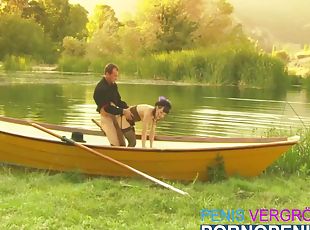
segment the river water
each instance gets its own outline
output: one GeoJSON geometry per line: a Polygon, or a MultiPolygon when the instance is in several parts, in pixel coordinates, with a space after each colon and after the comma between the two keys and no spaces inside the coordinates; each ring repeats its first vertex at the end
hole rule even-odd
{"type": "MultiPolygon", "coordinates": [[[[173,107],[170,114],[158,124],[157,134],[172,135],[221,136],[228,137],[259,136],[271,129],[290,131],[310,125],[310,92],[300,88],[294,88],[279,90],[271,90],[230,87],[216,87],[197,85],[181,85],[176,83],[140,80],[132,80],[121,79],[118,83],[121,96],[129,105],[144,103],[153,105],[159,96],[165,96],[171,101],[173,107]]],[[[36,121],[99,130],[91,121],[92,117],[99,120],[99,115],[96,111],[96,107],[92,97],[94,87],[102,76],[84,75],[64,75],[52,73],[19,73],[9,74],[1,73],[0,78],[0,115],[18,118],[30,118],[36,121]]],[[[137,122],[137,133],[141,131],[141,126],[137,122]]]]}

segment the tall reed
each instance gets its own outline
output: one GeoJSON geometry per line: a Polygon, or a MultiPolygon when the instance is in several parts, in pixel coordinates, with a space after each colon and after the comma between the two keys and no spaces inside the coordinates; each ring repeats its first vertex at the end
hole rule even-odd
{"type": "Polygon", "coordinates": [[[9,71],[29,71],[33,68],[31,67],[32,63],[32,60],[28,57],[9,55],[4,58],[3,65],[4,70],[9,71]]]}
{"type": "Polygon", "coordinates": [[[59,59],[58,63],[58,67],[60,71],[65,72],[88,72],[88,70],[90,63],[86,58],[73,56],[63,56],[59,59]]]}
{"type": "Polygon", "coordinates": [[[123,72],[129,75],[135,75],[147,79],[161,79],[179,81],[200,82],[215,85],[233,85],[257,87],[274,87],[285,86],[288,82],[288,77],[285,71],[285,65],[281,60],[264,53],[259,53],[253,48],[246,46],[230,44],[225,44],[227,45],[210,47],[206,49],[188,50],[166,53],[157,53],[146,56],[133,58],[119,57],[118,59],[123,72]]]}

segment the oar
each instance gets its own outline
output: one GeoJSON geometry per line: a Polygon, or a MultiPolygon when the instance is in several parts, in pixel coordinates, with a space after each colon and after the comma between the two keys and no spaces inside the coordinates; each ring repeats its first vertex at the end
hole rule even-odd
{"type": "Polygon", "coordinates": [[[130,166],[116,160],[90,148],[65,137],[66,136],[61,136],[35,123],[27,121],[29,125],[30,125],[55,137],[60,139],[65,142],[68,143],[72,144],[80,148],[85,150],[94,155],[98,156],[107,160],[113,163],[129,170],[149,180],[166,188],[176,192],[182,195],[189,195],[188,193],[183,191],[153,177],[134,168],[130,166]]]}
{"type": "Polygon", "coordinates": [[[91,119],[101,130],[104,134],[105,134],[105,133],[98,121],[94,120],[96,119],[91,119]]]}

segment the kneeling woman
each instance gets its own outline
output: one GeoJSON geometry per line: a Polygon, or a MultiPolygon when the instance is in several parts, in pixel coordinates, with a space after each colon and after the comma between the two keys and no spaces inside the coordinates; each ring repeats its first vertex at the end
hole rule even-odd
{"type": "Polygon", "coordinates": [[[136,147],[136,137],[134,125],[136,121],[142,121],[142,135],[141,133],[142,147],[144,148],[146,147],[147,131],[148,129],[149,131],[150,148],[152,148],[154,140],[155,134],[156,125],[158,121],[164,118],[166,114],[168,114],[171,108],[171,103],[164,97],[159,97],[159,100],[155,103],[155,107],[147,104],[141,104],[134,106],[130,107],[130,110],[134,117],[132,121],[128,121],[124,116],[118,118],[118,123],[124,135],[128,142],[128,147],[136,147]]]}

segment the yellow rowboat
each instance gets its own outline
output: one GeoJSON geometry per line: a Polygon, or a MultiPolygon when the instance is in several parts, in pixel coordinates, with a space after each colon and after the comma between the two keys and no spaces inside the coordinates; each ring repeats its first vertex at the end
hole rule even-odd
{"type": "MultiPolygon", "coordinates": [[[[137,140],[137,147],[133,148],[110,146],[105,136],[99,131],[80,129],[42,123],[38,123],[58,134],[70,138],[72,132],[80,132],[84,134],[85,145],[90,148],[148,174],[158,178],[178,180],[207,180],[210,168],[214,168],[218,163],[220,158],[227,176],[236,175],[247,177],[257,176],[277,159],[299,140],[298,136],[286,138],[222,138],[157,136],[155,139],[154,148],[140,148],[142,140],[137,140]]],[[[90,174],[123,177],[133,177],[135,174],[104,159],[90,154],[82,149],[62,142],[58,139],[29,125],[23,120],[0,116],[0,162],[10,164],[42,169],[65,171],[78,171],[90,174]]]]}

